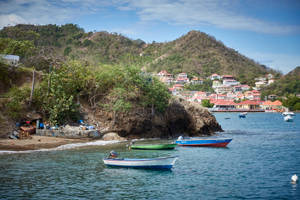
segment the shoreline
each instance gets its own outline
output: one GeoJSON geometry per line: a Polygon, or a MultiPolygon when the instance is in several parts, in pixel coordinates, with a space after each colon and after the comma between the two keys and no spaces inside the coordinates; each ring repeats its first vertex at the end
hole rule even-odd
{"type": "Polygon", "coordinates": [[[84,143],[93,141],[92,139],[86,138],[74,139],[64,138],[52,137],[42,136],[32,135],[32,139],[25,139],[21,140],[17,139],[0,139],[0,151],[21,151],[32,150],[49,149],[58,147],[64,145],[69,144],[84,143]]]}

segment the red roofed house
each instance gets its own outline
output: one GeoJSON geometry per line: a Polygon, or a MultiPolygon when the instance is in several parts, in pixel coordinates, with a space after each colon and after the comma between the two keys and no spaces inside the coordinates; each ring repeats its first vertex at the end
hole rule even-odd
{"type": "Polygon", "coordinates": [[[221,78],[221,76],[217,74],[212,74],[209,78],[212,80],[220,80],[221,78]]]}
{"type": "Polygon", "coordinates": [[[189,82],[189,80],[186,73],[181,73],[177,75],[176,83],[180,83],[184,84],[189,82]]]}
{"type": "Polygon", "coordinates": [[[284,110],[282,104],[282,102],[278,101],[280,100],[277,100],[273,102],[268,100],[268,101],[263,102],[261,106],[266,112],[282,112],[284,110]]]}
{"type": "Polygon", "coordinates": [[[193,77],[191,80],[191,84],[195,85],[198,84],[203,84],[203,80],[198,78],[199,77],[193,77]]]}
{"type": "Polygon", "coordinates": [[[173,76],[173,75],[169,73],[165,70],[160,71],[157,75],[157,76],[162,77],[168,77],[172,78],[173,76]]]}
{"type": "Polygon", "coordinates": [[[213,109],[213,110],[218,111],[234,110],[235,109],[237,104],[232,100],[223,100],[217,99],[219,100],[212,100],[209,102],[214,104],[213,109]]]}
{"type": "Polygon", "coordinates": [[[239,109],[252,110],[260,110],[260,106],[261,102],[260,101],[246,100],[247,101],[243,101],[237,104],[237,108],[239,109]]]}
{"type": "Polygon", "coordinates": [[[234,77],[231,75],[223,75],[222,78],[224,80],[234,80],[234,77]]]}

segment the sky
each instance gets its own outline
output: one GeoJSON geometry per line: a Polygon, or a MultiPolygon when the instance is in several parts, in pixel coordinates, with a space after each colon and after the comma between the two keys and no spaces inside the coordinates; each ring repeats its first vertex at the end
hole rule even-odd
{"type": "Polygon", "coordinates": [[[18,24],[55,24],[60,25],[68,23],[76,24],[87,32],[92,31],[107,31],[121,34],[132,39],[141,39],[149,43],[153,41],[160,42],[165,42],[174,40],[186,34],[192,30],[196,30],[207,33],[223,43],[228,47],[236,50],[240,53],[253,60],[268,67],[278,70],[285,74],[300,65],[300,0],[110,0],[0,0],[0,29],[6,26],[12,26],[18,24]]]}

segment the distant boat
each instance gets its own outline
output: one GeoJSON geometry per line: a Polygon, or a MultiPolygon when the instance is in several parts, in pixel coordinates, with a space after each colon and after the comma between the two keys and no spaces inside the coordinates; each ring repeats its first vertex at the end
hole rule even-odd
{"type": "Polygon", "coordinates": [[[293,117],[290,115],[285,115],[284,117],[284,121],[289,122],[293,122],[293,117]]]}
{"type": "Polygon", "coordinates": [[[179,146],[183,146],[200,147],[226,147],[232,140],[233,139],[225,138],[201,138],[197,137],[191,138],[184,138],[181,136],[176,140],[175,144],[176,142],[179,146]]]}
{"type": "Polygon", "coordinates": [[[135,168],[148,169],[168,170],[172,168],[176,161],[178,157],[177,156],[173,156],[171,157],[167,157],[147,158],[125,158],[121,159],[117,158],[109,158],[103,159],[104,164],[108,166],[115,167],[135,168]]]}
{"type": "Polygon", "coordinates": [[[239,114],[239,118],[246,118],[247,112],[244,112],[239,114]]]}
{"type": "Polygon", "coordinates": [[[286,111],[288,112],[283,112],[282,115],[285,116],[290,115],[291,116],[295,116],[295,113],[294,112],[286,111]]]}
{"type": "Polygon", "coordinates": [[[144,150],[170,150],[174,149],[177,145],[178,144],[170,143],[168,144],[148,144],[132,145],[130,147],[131,149],[144,150]]]}

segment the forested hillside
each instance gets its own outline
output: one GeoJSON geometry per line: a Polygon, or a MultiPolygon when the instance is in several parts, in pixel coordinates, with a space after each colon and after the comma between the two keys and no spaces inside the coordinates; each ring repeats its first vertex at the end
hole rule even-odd
{"type": "Polygon", "coordinates": [[[214,73],[225,74],[231,74],[237,77],[243,83],[253,84],[254,77],[269,73],[278,74],[278,73],[240,54],[236,51],[225,46],[222,42],[218,41],[213,37],[198,31],[191,31],[187,34],[173,41],[164,43],[155,43],[147,44],[141,40],[133,40],[116,33],[100,32],[84,32],[84,30],[73,24],[67,24],[62,26],[52,25],[39,26],[31,25],[19,25],[11,27],[5,27],[0,32],[0,52],[11,53],[17,53],[14,51],[5,49],[6,39],[26,42],[33,48],[27,53],[22,55],[23,61],[26,66],[34,66],[38,69],[48,69],[48,65],[64,61],[70,59],[82,60],[90,64],[116,64],[135,65],[149,72],[157,72],[163,69],[175,74],[180,72],[184,72],[204,78],[214,73]]]}

